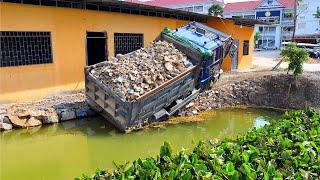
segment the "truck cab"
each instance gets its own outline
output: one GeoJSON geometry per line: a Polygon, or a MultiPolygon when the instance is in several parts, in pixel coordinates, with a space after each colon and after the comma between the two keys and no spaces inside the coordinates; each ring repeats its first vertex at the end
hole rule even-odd
{"type": "Polygon", "coordinates": [[[228,53],[232,45],[232,40],[231,36],[221,32],[217,30],[196,22],[192,22],[182,27],[178,28],[174,30],[164,29],[159,39],[173,43],[180,50],[187,55],[187,56],[196,67],[197,71],[196,86],[201,89],[206,89],[210,86],[211,82],[214,82],[218,80],[222,72],[221,67],[223,60],[228,53]]]}

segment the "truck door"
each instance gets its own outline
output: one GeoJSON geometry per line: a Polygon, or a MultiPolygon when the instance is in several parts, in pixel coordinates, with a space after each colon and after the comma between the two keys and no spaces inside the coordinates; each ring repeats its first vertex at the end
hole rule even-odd
{"type": "Polygon", "coordinates": [[[107,33],[105,32],[88,32],[87,30],[86,37],[86,54],[87,52],[86,63],[88,65],[92,65],[106,60],[107,56],[108,56],[107,51],[107,33]]]}

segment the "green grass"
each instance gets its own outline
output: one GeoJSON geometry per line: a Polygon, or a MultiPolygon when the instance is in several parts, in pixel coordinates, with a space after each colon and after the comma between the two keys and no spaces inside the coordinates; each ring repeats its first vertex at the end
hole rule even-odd
{"type": "Polygon", "coordinates": [[[170,144],[166,142],[160,149],[160,154],[156,157],[152,157],[144,159],[138,159],[131,163],[126,163],[121,165],[117,164],[114,170],[105,171],[98,169],[92,177],[84,175],[80,178],[75,179],[186,179],[285,179],[320,179],[320,163],[320,137],[320,113],[313,110],[286,112],[282,118],[275,122],[262,128],[252,130],[241,136],[233,140],[229,139],[222,140],[216,144],[211,144],[207,142],[199,142],[192,152],[187,153],[183,150],[177,153],[173,153],[170,144]]]}

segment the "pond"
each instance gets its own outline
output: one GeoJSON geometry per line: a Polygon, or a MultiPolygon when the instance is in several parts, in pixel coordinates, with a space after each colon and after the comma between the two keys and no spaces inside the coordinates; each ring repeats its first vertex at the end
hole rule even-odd
{"type": "MultiPolygon", "coordinates": [[[[97,167],[102,168],[113,168],[113,161],[122,163],[126,161],[131,161],[140,157],[157,156],[160,147],[165,140],[172,144],[175,151],[181,150],[182,148],[191,149],[200,140],[207,140],[215,138],[233,138],[248,131],[251,128],[260,126],[275,120],[280,116],[280,112],[263,109],[250,109],[226,109],[206,112],[199,116],[199,118],[205,118],[206,121],[188,123],[172,125],[162,128],[152,128],[139,131],[128,134],[123,134],[118,132],[103,119],[99,117],[66,122],[43,127],[10,131],[1,133],[0,146],[0,179],[8,180],[23,179],[31,179],[35,180],[40,179],[72,179],[84,173],[88,174],[92,174],[97,167]]],[[[186,118],[198,118],[196,117],[183,117],[186,118]]]]}

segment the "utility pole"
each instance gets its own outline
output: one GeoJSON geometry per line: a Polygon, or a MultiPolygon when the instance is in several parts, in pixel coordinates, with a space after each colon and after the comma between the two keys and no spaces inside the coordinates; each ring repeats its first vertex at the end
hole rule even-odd
{"type": "Polygon", "coordinates": [[[290,41],[295,42],[295,35],[296,29],[297,15],[297,10],[298,0],[293,0],[295,1],[294,4],[294,11],[293,22],[294,28],[293,29],[292,40],[290,41]]]}

